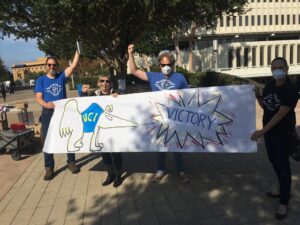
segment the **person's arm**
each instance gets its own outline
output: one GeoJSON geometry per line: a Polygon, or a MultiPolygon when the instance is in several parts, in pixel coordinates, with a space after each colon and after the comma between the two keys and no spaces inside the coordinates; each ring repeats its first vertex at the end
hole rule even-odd
{"type": "Polygon", "coordinates": [[[279,109],[279,110],[272,118],[263,128],[263,129],[255,131],[251,136],[251,140],[255,141],[256,140],[260,137],[264,135],[266,133],[272,128],[276,125],[287,115],[291,108],[292,107],[285,106],[281,106],[279,109]]]}
{"type": "Polygon", "coordinates": [[[80,55],[79,54],[77,51],[78,50],[76,50],[74,58],[71,65],[65,69],[65,75],[67,78],[72,74],[78,63],[80,55]]]}
{"type": "Polygon", "coordinates": [[[255,88],[255,96],[257,100],[257,101],[261,108],[263,108],[262,97],[262,96],[257,88],[255,88]]]}
{"type": "Polygon", "coordinates": [[[148,81],[148,76],[147,78],[146,72],[145,72],[136,68],[138,67],[136,66],[133,54],[133,50],[134,46],[135,45],[131,44],[128,47],[128,62],[131,73],[135,76],[142,80],[148,81]]]}
{"type": "Polygon", "coordinates": [[[53,102],[45,102],[43,98],[43,94],[40,92],[38,92],[34,95],[36,95],[36,99],[37,103],[43,107],[48,109],[52,109],[56,107],[55,106],[53,102]]]}

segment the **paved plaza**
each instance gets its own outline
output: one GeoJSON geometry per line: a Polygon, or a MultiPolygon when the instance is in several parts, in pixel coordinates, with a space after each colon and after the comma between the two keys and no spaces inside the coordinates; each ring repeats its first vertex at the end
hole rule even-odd
{"type": "MultiPolygon", "coordinates": [[[[248,154],[190,153],[185,155],[186,170],[190,175],[192,183],[186,184],[182,183],[175,174],[172,154],[167,154],[167,162],[168,174],[158,185],[150,182],[155,171],[155,153],[124,153],[123,182],[120,187],[115,188],[111,185],[102,188],[101,184],[106,177],[105,169],[100,154],[76,154],[77,162],[82,171],[76,175],[71,174],[66,167],[66,155],[62,154],[55,155],[55,163],[56,176],[50,183],[43,180],[44,173],[43,156],[41,152],[26,156],[20,161],[13,161],[8,154],[0,156],[0,225],[18,224],[23,225],[43,225],[83,224],[98,225],[142,225],[234,225],[272,225],[281,224],[298,225],[300,220],[300,164],[291,160],[293,174],[292,193],[288,218],[283,221],[278,221],[273,217],[278,205],[277,200],[266,197],[265,192],[276,187],[276,180],[272,169],[267,159],[262,140],[259,141],[257,153],[248,154]]],[[[25,96],[36,118],[40,114],[40,109],[35,103],[33,93],[25,90],[21,95],[8,96],[8,104],[14,104],[16,100],[25,96]]],[[[257,127],[261,127],[261,110],[257,109],[257,127]]],[[[300,119],[300,104],[297,108],[297,115],[300,119]]],[[[68,96],[75,96],[74,91],[68,96]]]]}

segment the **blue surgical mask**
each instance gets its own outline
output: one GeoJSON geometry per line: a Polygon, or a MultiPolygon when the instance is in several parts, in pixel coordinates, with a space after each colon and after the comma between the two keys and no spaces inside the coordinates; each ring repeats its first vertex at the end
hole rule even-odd
{"type": "Polygon", "coordinates": [[[285,77],[286,76],[286,72],[280,69],[277,69],[272,72],[272,76],[276,79],[280,79],[285,77]]]}

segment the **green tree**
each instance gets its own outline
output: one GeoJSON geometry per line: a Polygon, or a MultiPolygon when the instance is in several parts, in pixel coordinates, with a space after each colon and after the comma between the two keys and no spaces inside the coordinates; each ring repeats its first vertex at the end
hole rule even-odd
{"type": "Polygon", "coordinates": [[[11,73],[9,72],[4,64],[2,59],[0,57],[0,81],[5,81],[10,80],[10,77],[11,73]]]}
{"type": "Polygon", "coordinates": [[[190,28],[191,23],[207,27],[211,26],[218,17],[224,13],[229,13],[241,12],[247,0],[132,0],[17,0],[0,0],[0,32],[4,35],[14,34],[18,38],[36,38],[42,51],[61,57],[59,58],[71,58],[75,48],[75,40],[79,38],[82,43],[85,51],[85,56],[92,58],[99,58],[105,61],[109,67],[115,69],[118,74],[126,74],[126,57],[128,44],[133,43],[138,44],[154,38],[155,39],[165,36],[163,34],[174,31],[185,31],[190,28]]]}

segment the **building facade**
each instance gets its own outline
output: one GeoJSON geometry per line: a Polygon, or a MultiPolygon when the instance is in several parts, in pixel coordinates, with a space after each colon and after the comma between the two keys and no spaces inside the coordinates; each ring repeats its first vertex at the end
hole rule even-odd
{"type": "Polygon", "coordinates": [[[45,63],[46,59],[45,57],[41,57],[36,60],[38,61],[33,62],[29,62],[12,66],[12,69],[14,81],[20,80],[23,81],[26,75],[26,74],[31,73],[45,72],[46,70],[45,63]]]}
{"type": "MultiPolygon", "coordinates": [[[[207,30],[203,28],[196,29],[196,38],[193,40],[192,63],[189,63],[190,58],[187,50],[181,52],[183,66],[188,69],[204,71],[213,70],[242,77],[259,77],[270,76],[270,66],[271,60],[278,56],[286,58],[290,66],[289,74],[300,74],[300,0],[248,0],[248,4],[246,5],[244,14],[231,16],[225,15],[219,18],[214,29],[207,30]],[[192,68],[188,67],[192,64],[192,68]]],[[[181,43],[187,41],[182,38],[181,43]]]]}

